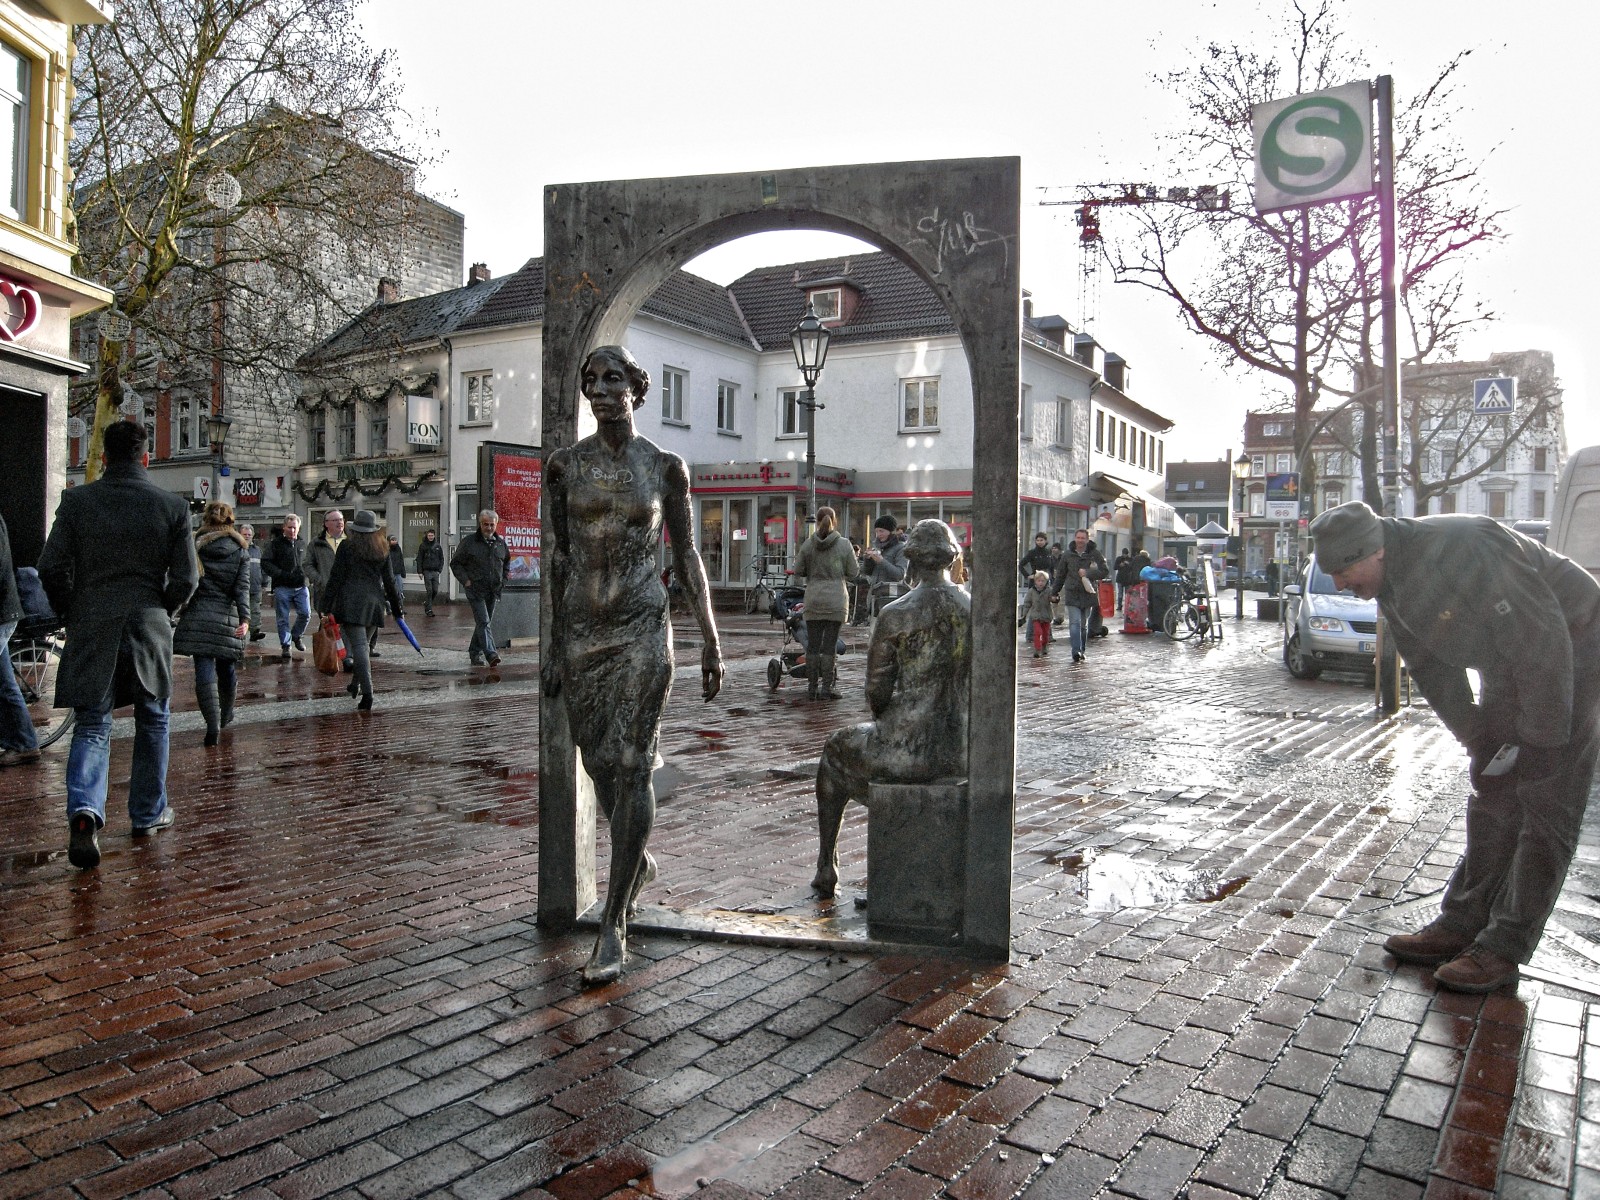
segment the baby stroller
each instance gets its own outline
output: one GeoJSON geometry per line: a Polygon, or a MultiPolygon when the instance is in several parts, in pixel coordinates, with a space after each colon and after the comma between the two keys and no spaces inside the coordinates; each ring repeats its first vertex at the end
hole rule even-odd
{"type": "MultiPolygon", "coordinates": [[[[769,616],[783,625],[784,641],[778,655],[770,659],[767,668],[767,680],[772,691],[779,688],[785,676],[802,679],[807,677],[807,631],[804,619],[804,588],[790,586],[781,588],[776,592],[769,608],[769,616]]],[[[836,654],[845,654],[845,643],[841,637],[836,644],[836,654]]]]}

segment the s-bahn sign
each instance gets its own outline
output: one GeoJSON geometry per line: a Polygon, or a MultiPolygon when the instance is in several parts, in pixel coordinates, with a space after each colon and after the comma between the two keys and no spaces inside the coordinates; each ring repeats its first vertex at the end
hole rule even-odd
{"type": "Polygon", "coordinates": [[[1374,190],[1372,112],[1369,82],[1361,81],[1336,88],[1284,98],[1252,106],[1252,127],[1255,150],[1255,208],[1264,213],[1364,195],[1374,190]]]}

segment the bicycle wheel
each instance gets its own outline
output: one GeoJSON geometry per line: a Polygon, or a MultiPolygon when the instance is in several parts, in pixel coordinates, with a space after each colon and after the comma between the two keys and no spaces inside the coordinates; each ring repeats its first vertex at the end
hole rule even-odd
{"type": "Polygon", "coordinates": [[[41,748],[51,745],[67,733],[73,724],[74,714],[72,709],[53,708],[56,676],[64,643],[62,633],[56,632],[41,637],[12,639],[9,648],[13,670],[33,722],[38,743],[41,748]]]}
{"type": "Polygon", "coordinates": [[[1197,619],[1192,605],[1185,603],[1177,603],[1168,608],[1163,618],[1163,630],[1171,638],[1178,641],[1187,640],[1197,632],[1197,619]]]}

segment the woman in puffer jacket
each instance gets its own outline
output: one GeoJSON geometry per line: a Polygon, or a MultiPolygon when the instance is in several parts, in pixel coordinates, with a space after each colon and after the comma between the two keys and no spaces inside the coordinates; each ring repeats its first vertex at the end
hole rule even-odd
{"type": "Polygon", "coordinates": [[[202,524],[194,539],[201,572],[199,586],[182,613],[173,641],[174,654],[193,656],[196,699],[206,724],[205,746],[217,746],[221,730],[233,721],[238,662],[242,659],[249,626],[249,594],[251,573],[246,538],[235,528],[233,508],[225,502],[213,501],[206,505],[202,524]]]}
{"type": "Polygon", "coordinates": [[[857,563],[854,547],[836,530],[837,514],[831,507],[818,508],[815,532],[801,545],[793,564],[793,574],[806,580],[804,597],[807,649],[808,699],[836,699],[835,653],[840,629],[848,613],[848,582],[856,577],[857,563]]]}

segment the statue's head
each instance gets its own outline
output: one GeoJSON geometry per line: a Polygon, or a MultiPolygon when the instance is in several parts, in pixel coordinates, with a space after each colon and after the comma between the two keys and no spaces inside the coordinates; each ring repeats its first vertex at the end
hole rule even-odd
{"type": "Polygon", "coordinates": [[[642,368],[627,349],[619,345],[606,345],[595,348],[587,355],[580,369],[580,392],[593,402],[597,395],[603,395],[603,389],[599,387],[599,377],[605,367],[615,367],[626,377],[632,396],[632,407],[636,410],[643,405],[651,384],[650,374],[642,368]],[[591,383],[592,373],[595,377],[591,383]]]}
{"type": "Polygon", "coordinates": [[[950,526],[941,520],[931,518],[918,521],[913,527],[909,535],[905,550],[907,559],[921,571],[928,572],[947,569],[961,553],[960,544],[950,526]]]}

